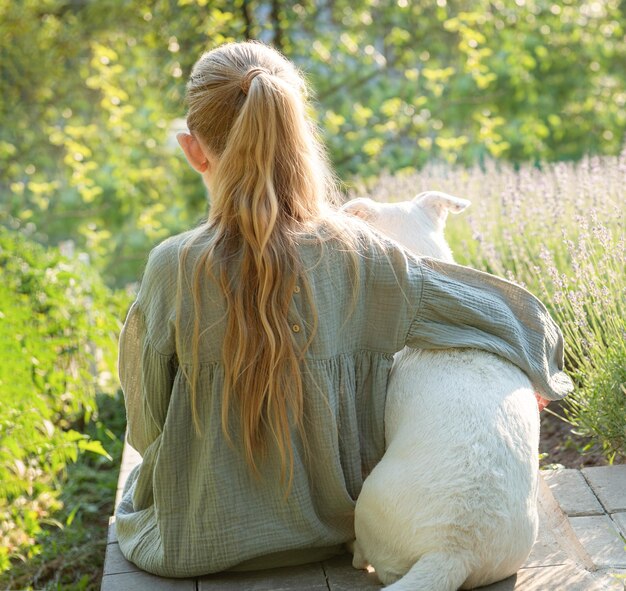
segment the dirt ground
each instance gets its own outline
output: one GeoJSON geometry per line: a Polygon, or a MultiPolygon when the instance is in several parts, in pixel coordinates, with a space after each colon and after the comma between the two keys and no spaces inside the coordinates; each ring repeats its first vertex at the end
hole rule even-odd
{"type": "MultiPolygon", "coordinates": [[[[539,450],[541,454],[547,454],[540,462],[541,467],[547,467],[551,465],[558,464],[568,468],[577,468],[608,465],[607,461],[599,450],[591,450],[582,454],[580,450],[589,440],[572,433],[572,426],[548,412],[544,411],[541,415],[541,429],[539,450]]],[[[558,403],[552,402],[548,408],[559,415],[564,416],[563,411],[558,403]]]]}

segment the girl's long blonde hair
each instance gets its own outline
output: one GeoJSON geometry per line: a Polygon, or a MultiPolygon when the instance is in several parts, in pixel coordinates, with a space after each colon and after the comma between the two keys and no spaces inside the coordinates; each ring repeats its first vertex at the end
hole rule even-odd
{"type": "MultiPolygon", "coordinates": [[[[354,234],[329,207],[339,193],[314,125],[307,112],[307,87],[294,65],[275,50],[258,42],[226,44],[202,55],[193,68],[187,87],[188,127],[219,159],[211,181],[211,206],[204,234],[209,237],[195,261],[191,284],[194,306],[191,371],[189,376],[194,427],[200,432],[200,421],[197,411],[200,334],[206,327],[200,326],[201,284],[209,274],[219,281],[226,301],[227,315],[223,352],[224,380],[221,426],[229,440],[229,415],[233,406],[238,410],[246,461],[257,471],[256,455],[265,451],[269,439],[276,443],[280,456],[283,477],[293,475],[292,426],[303,432],[303,383],[300,362],[315,333],[316,313],[307,344],[298,344],[287,314],[297,284],[305,294],[308,290],[297,242],[302,233],[332,236],[353,247],[354,234]]],[[[193,239],[182,249],[180,269],[193,244],[193,239]]],[[[179,275],[179,300],[183,281],[179,275]]]]}

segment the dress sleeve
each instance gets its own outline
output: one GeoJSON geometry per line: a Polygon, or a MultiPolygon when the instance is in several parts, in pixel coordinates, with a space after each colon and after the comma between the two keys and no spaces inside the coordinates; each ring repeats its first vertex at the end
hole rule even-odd
{"type": "Polygon", "coordinates": [[[143,456],[147,449],[160,435],[165,421],[176,370],[175,356],[165,355],[156,350],[147,337],[145,317],[138,300],[131,307],[120,336],[118,365],[120,381],[124,395],[127,417],[127,437],[129,444],[143,456]]]}
{"type": "Polygon", "coordinates": [[[410,326],[406,340],[408,346],[426,349],[439,349],[455,347],[464,347],[482,349],[506,358],[525,372],[538,392],[549,400],[557,400],[566,396],[573,388],[571,380],[563,371],[564,342],[562,334],[541,302],[526,290],[514,284],[489,274],[466,267],[422,257],[417,263],[421,268],[422,289],[418,310],[410,326]]]}

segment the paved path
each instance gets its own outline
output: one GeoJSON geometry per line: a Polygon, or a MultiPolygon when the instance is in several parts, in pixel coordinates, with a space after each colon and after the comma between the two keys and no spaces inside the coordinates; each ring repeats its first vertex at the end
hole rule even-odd
{"type": "MultiPolygon", "coordinates": [[[[528,561],[515,576],[482,589],[488,591],[626,591],[626,465],[571,470],[543,471],[539,496],[540,532],[528,561]]],[[[352,569],[348,555],[327,561],[303,566],[245,573],[227,573],[192,579],[164,579],[147,574],[124,559],[116,539],[114,517],[109,530],[102,591],[369,591],[381,588],[374,574],[352,569]]],[[[119,500],[123,485],[130,471],[141,460],[131,447],[126,445],[122,461],[116,505],[119,500]]]]}

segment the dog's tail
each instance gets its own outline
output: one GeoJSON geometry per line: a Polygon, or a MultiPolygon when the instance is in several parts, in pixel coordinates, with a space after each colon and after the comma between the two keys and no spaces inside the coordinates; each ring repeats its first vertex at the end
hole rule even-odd
{"type": "Polygon", "coordinates": [[[467,561],[462,555],[442,552],[431,552],[423,555],[402,578],[392,585],[385,587],[385,591],[457,591],[470,575],[471,568],[467,561]]]}

